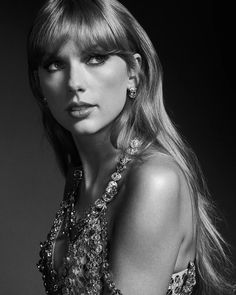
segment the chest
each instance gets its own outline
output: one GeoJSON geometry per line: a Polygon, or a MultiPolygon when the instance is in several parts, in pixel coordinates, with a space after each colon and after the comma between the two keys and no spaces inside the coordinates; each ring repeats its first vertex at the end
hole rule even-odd
{"type": "Polygon", "coordinates": [[[109,255],[109,251],[117,221],[117,214],[121,211],[123,199],[125,198],[125,187],[123,182],[115,198],[110,202],[106,204],[106,208],[102,210],[98,213],[94,213],[94,206],[96,201],[92,204],[81,196],[75,205],[73,213],[74,214],[75,224],[70,231],[70,236],[67,235],[69,217],[65,214],[61,218],[60,225],[58,228],[57,234],[55,239],[52,254],[52,268],[60,275],[63,273],[65,265],[65,260],[69,257],[73,259],[73,257],[81,257],[81,264],[88,262],[88,257],[84,259],[86,252],[100,254],[92,259],[99,261],[100,259],[99,255],[109,255]]]}
{"type": "MultiPolygon", "coordinates": [[[[85,294],[100,294],[105,286],[111,286],[112,295],[117,290],[111,279],[109,263],[109,245],[112,241],[113,233],[115,230],[117,221],[122,210],[125,197],[125,187],[123,184],[120,189],[111,200],[107,199],[101,197],[90,206],[88,211],[88,204],[86,201],[74,203],[70,201],[63,203],[57,215],[49,235],[48,241],[42,247],[41,261],[39,264],[39,269],[43,274],[44,281],[46,290],[50,291],[49,294],[68,294],[72,295],[85,294]],[[73,227],[69,228],[72,220],[73,227]],[[65,289],[67,293],[61,292],[65,289]]],[[[195,285],[194,278],[195,274],[194,269],[190,274],[190,270],[186,270],[182,281],[177,276],[171,283],[168,291],[174,294],[180,294],[179,292],[173,293],[173,290],[182,290],[183,285],[186,280],[191,280],[191,286],[195,285]],[[178,282],[179,289],[175,288],[178,282]]],[[[190,290],[185,294],[192,294],[190,290]]],[[[69,195],[73,196],[73,193],[69,195]]]]}

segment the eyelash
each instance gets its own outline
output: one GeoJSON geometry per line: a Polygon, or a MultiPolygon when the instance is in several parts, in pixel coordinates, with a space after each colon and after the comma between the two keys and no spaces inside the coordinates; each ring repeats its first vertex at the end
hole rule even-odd
{"type": "Polygon", "coordinates": [[[45,70],[46,69],[49,73],[55,72],[59,70],[63,69],[63,63],[59,61],[51,61],[49,62],[48,62],[43,66],[45,70]],[[52,69],[53,66],[55,66],[55,69],[52,69]]]}
{"type": "MultiPolygon", "coordinates": [[[[95,54],[96,55],[91,55],[86,58],[85,61],[86,64],[89,65],[93,66],[100,65],[104,64],[109,57],[109,55],[95,54]],[[96,62],[91,62],[91,60],[96,60],[96,62]]],[[[59,60],[55,60],[53,61],[49,61],[44,64],[43,67],[45,69],[50,73],[57,72],[55,71],[62,70],[64,67],[64,63],[59,60]],[[54,67],[55,65],[55,68],[51,68],[54,67]]]]}
{"type": "Polygon", "coordinates": [[[105,63],[105,62],[109,57],[109,55],[95,54],[97,55],[90,55],[87,59],[86,64],[95,65],[99,65],[105,63]],[[89,62],[93,59],[96,59],[100,61],[93,63],[89,62]]]}

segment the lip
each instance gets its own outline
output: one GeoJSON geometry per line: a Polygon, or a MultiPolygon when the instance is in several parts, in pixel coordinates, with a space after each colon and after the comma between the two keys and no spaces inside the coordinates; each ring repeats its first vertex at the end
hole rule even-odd
{"type": "Polygon", "coordinates": [[[87,117],[93,111],[96,106],[96,105],[89,104],[87,103],[81,102],[79,103],[73,103],[69,104],[66,110],[71,117],[73,118],[82,119],[87,117]]]}

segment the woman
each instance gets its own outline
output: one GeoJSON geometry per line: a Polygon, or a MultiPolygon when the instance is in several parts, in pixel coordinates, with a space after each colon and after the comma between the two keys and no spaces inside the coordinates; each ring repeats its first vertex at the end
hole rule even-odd
{"type": "Polygon", "coordinates": [[[28,56],[30,84],[41,109],[44,126],[57,157],[60,168],[67,180],[63,200],[46,242],[42,243],[38,268],[42,273],[47,294],[161,294],[230,294],[232,289],[219,268],[223,262],[227,269],[231,266],[223,249],[224,242],[212,222],[214,211],[197,160],[192,152],[181,139],[169,118],[163,104],[161,66],[152,44],[145,32],[130,13],[117,0],[48,0],[40,11],[31,29],[28,40],[28,56]]]}

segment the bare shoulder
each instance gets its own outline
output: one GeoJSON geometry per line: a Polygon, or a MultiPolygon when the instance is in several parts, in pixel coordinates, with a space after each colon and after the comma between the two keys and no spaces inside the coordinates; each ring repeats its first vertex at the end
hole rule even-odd
{"type": "Polygon", "coordinates": [[[111,260],[114,273],[118,283],[125,289],[127,285],[124,274],[128,274],[132,273],[138,286],[132,294],[143,294],[146,292],[137,293],[137,289],[142,290],[144,278],[150,282],[144,288],[150,288],[154,286],[159,289],[166,290],[170,276],[177,270],[181,270],[185,268],[190,257],[188,250],[190,242],[185,242],[187,237],[191,238],[191,204],[190,195],[185,177],[178,165],[169,157],[159,153],[156,153],[143,161],[132,165],[127,175],[121,205],[117,213],[112,240],[111,260]]]}
{"type": "MultiPolygon", "coordinates": [[[[138,230],[153,231],[160,231],[165,230],[169,223],[176,224],[185,223],[183,211],[188,207],[190,208],[191,201],[189,195],[187,183],[181,170],[172,158],[159,153],[156,153],[143,161],[132,166],[127,176],[125,184],[125,196],[122,207],[120,211],[122,216],[119,216],[119,220],[127,218],[134,221],[133,228],[137,226],[138,230]]],[[[184,231],[184,227],[182,226],[177,228],[184,231]]]]}
{"type": "Polygon", "coordinates": [[[160,153],[156,153],[140,163],[136,163],[130,170],[127,179],[126,187],[129,194],[133,196],[133,193],[140,198],[140,201],[145,198],[145,202],[157,202],[160,204],[161,200],[167,203],[172,202],[176,202],[180,203],[184,198],[183,192],[186,191],[187,185],[184,175],[182,171],[176,162],[170,157],[166,155],[160,153]]]}

